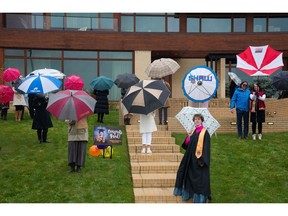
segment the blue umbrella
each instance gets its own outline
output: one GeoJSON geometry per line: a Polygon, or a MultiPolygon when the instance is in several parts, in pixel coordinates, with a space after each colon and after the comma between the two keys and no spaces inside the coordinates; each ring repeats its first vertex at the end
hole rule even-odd
{"type": "Polygon", "coordinates": [[[47,75],[32,75],[30,76],[25,78],[19,86],[18,89],[28,94],[44,94],[57,90],[61,87],[62,83],[61,81],[54,77],[47,75]]]}
{"type": "Polygon", "coordinates": [[[111,89],[114,83],[112,79],[108,77],[102,76],[100,76],[92,80],[92,82],[90,84],[91,88],[95,90],[99,90],[101,91],[111,89]]]}

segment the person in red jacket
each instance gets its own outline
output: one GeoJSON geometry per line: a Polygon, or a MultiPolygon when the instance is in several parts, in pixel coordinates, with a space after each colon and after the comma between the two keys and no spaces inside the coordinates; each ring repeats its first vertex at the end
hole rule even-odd
{"type": "Polygon", "coordinates": [[[265,122],[265,102],[266,96],[265,92],[260,90],[260,88],[259,84],[254,83],[253,88],[251,95],[250,93],[250,122],[252,122],[252,136],[253,140],[256,140],[256,132],[257,122],[258,124],[258,139],[261,140],[262,138],[262,123],[265,122]]]}

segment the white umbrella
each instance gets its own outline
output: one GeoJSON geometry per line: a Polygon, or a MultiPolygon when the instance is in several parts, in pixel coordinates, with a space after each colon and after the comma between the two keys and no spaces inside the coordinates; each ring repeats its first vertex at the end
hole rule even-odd
{"type": "Polygon", "coordinates": [[[221,126],[218,121],[214,118],[208,110],[207,108],[196,108],[188,106],[184,107],[183,107],[181,111],[175,116],[176,118],[182,125],[188,133],[195,128],[195,126],[193,120],[193,116],[196,114],[202,114],[204,118],[203,126],[207,129],[210,135],[210,136],[221,126]]]}
{"type": "Polygon", "coordinates": [[[38,69],[33,71],[26,76],[27,77],[31,75],[49,75],[54,77],[58,79],[63,79],[66,75],[63,73],[55,69],[45,68],[41,69],[38,69]]]}
{"type": "Polygon", "coordinates": [[[180,66],[177,62],[170,58],[163,58],[155,60],[147,67],[147,68],[145,72],[149,77],[154,78],[160,78],[164,77],[168,75],[174,74],[180,67],[180,66]]]}
{"type": "Polygon", "coordinates": [[[197,103],[202,103],[208,101],[212,98],[213,98],[217,91],[218,87],[218,79],[216,74],[211,68],[204,66],[197,66],[197,67],[190,69],[185,75],[183,80],[182,81],[182,89],[184,93],[185,96],[190,100],[197,103]]]}

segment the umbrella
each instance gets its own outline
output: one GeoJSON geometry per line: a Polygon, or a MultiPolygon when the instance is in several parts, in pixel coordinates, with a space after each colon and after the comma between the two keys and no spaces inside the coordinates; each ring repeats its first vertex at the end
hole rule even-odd
{"type": "Polygon", "coordinates": [[[61,81],[54,77],[47,75],[31,75],[27,77],[26,77],[19,86],[18,89],[28,94],[44,94],[57,90],[61,87],[62,83],[61,81]]]}
{"type": "Polygon", "coordinates": [[[125,73],[123,74],[119,74],[116,78],[114,82],[117,87],[127,89],[133,85],[139,82],[139,78],[135,75],[130,73],[125,73]]]}
{"type": "Polygon", "coordinates": [[[56,117],[57,119],[62,120],[75,120],[77,121],[83,118],[92,114],[94,114],[94,109],[96,102],[96,100],[84,91],[80,90],[63,90],[65,91],[60,91],[55,94],[50,94],[49,97],[49,101],[46,109],[56,117]]]}
{"type": "Polygon", "coordinates": [[[272,81],[272,85],[278,90],[288,90],[288,73],[287,71],[283,71],[273,77],[272,81]]]}
{"type": "Polygon", "coordinates": [[[92,82],[90,84],[91,88],[95,90],[99,90],[101,91],[111,89],[114,83],[112,79],[108,77],[102,76],[100,76],[92,80],[92,82]]]}
{"type": "Polygon", "coordinates": [[[58,79],[63,79],[66,75],[63,73],[55,69],[45,68],[41,69],[38,69],[33,71],[26,76],[27,77],[29,77],[31,75],[49,75],[54,77],[58,79]]]}
{"type": "Polygon", "coordinates": [[[188,133],[192,130],[193,130],[195,126],[193,120],[193,116],[196,114],[202,114],[204,118],[203,126],[207,129],[210,135],[210,136],[221,126],[218,121],[214,118],[208,110],[207,108],[196,108],[188,106],[184,107],[183,107],[181,111],[175,116],[176,118],[182,125],[188,133]]]}
{"type": "Polygon", "coordinates": [[[180,67],[178,63],[172,59],[170,58],[163,58],[155,60],[154,60],[147,68],[145,72],[149,77],[154,78],[160,78],[164,77],[168,75],[174,74],[180,67]]]}
{"type": "Polygon", "coordinates": [[[237,86],[240,85],[241,81],[241,80],[236,74],[232,72],[228,72],[229,77],[234,81],[237,86]]]}
{"type": "Polygon", "coordinates": [[[275,50],[268,45],[264,46],[250,46],[244,51],[236,56],[237,58],[237,63],[236,67],[250,76],[268,76],[270,75],[283,66],[282,53],[275,50]]]}
{"type": "Polygon", "coordinates": [[[13,100],[14,93],[13,89],[9,86],[5,85],[0,85],[0,102],[5,103],[6,103],[13,100]]]}
{"type": "Polygon", "coordinates": [[[202,103],[210,100],[216,94],[218,87],[218,79],[216,74],[211,68],[204,66],[197,66],[197,67],[190,69],[185,75],[183,80],[182,81],[182,89],[186,97],[194,102],[198,103],[200,102],[202,103]]]}
{"type": "Polygon", "coordinates": [[[154,111],[155,110],[160,108],[164,105],[170,94],[170,92],[162,81],[158,80],[144,80],[132,86],[127,90],[127,92],[122,101],[123,104],[126,108],[129,114],[130,113],[147,114],[154,111]]]}
{"type": "Polygon", "coordinates": [[[7,82],[11,82],[18,79],[19,78],[21,74],[19,69],[15,68],[8,68],[2,73],[2,77],[3,81],[7,82]]]}
{"type": "Polygon", "coordinates": [[[83,86],[84,88],[84,83],[81,77],[75,75],[71,75],[71,76],[66,77],[64,85],[66,89],[73,90],[82,90],[83,86]]]}

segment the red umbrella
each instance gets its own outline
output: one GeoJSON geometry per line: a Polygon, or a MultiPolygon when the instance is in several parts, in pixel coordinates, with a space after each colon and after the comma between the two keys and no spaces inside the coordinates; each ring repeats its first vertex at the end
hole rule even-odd
{"type": "Polygon", "coordinates": [[[66,89],[71,90],[82,90],[83,86],[84,88],[84,83],[81,77],[74,75],[73,75],[66,77],[66,79],[64,85],[66,89]]]}
{"type": "Polygon", "coordinates": [[[6,103],[13,100],[14,93],[13,89],[9,86],[5,85],[0,85],[0,102],[5,103],[6,103]]]}
{"type": "Polygon", "coordinates": [[[283,67],[283,62],[282,55],[283,53],[275,50],[268,45],[264,46],[250,46],[244,51],[236,56],[237,58],[237,63],[236,67],[242,71],[246,73],[251,76],[268,76],[270,75],[279,69],[283,67]]]}
{"type": "Polygon", "coordinates": [[[8,68],[3,72],[2,77],[3,81],[7,82],[11,82],[18,79],[19,78],[21,74],[19,69],[15,68],[8,68]]]}

